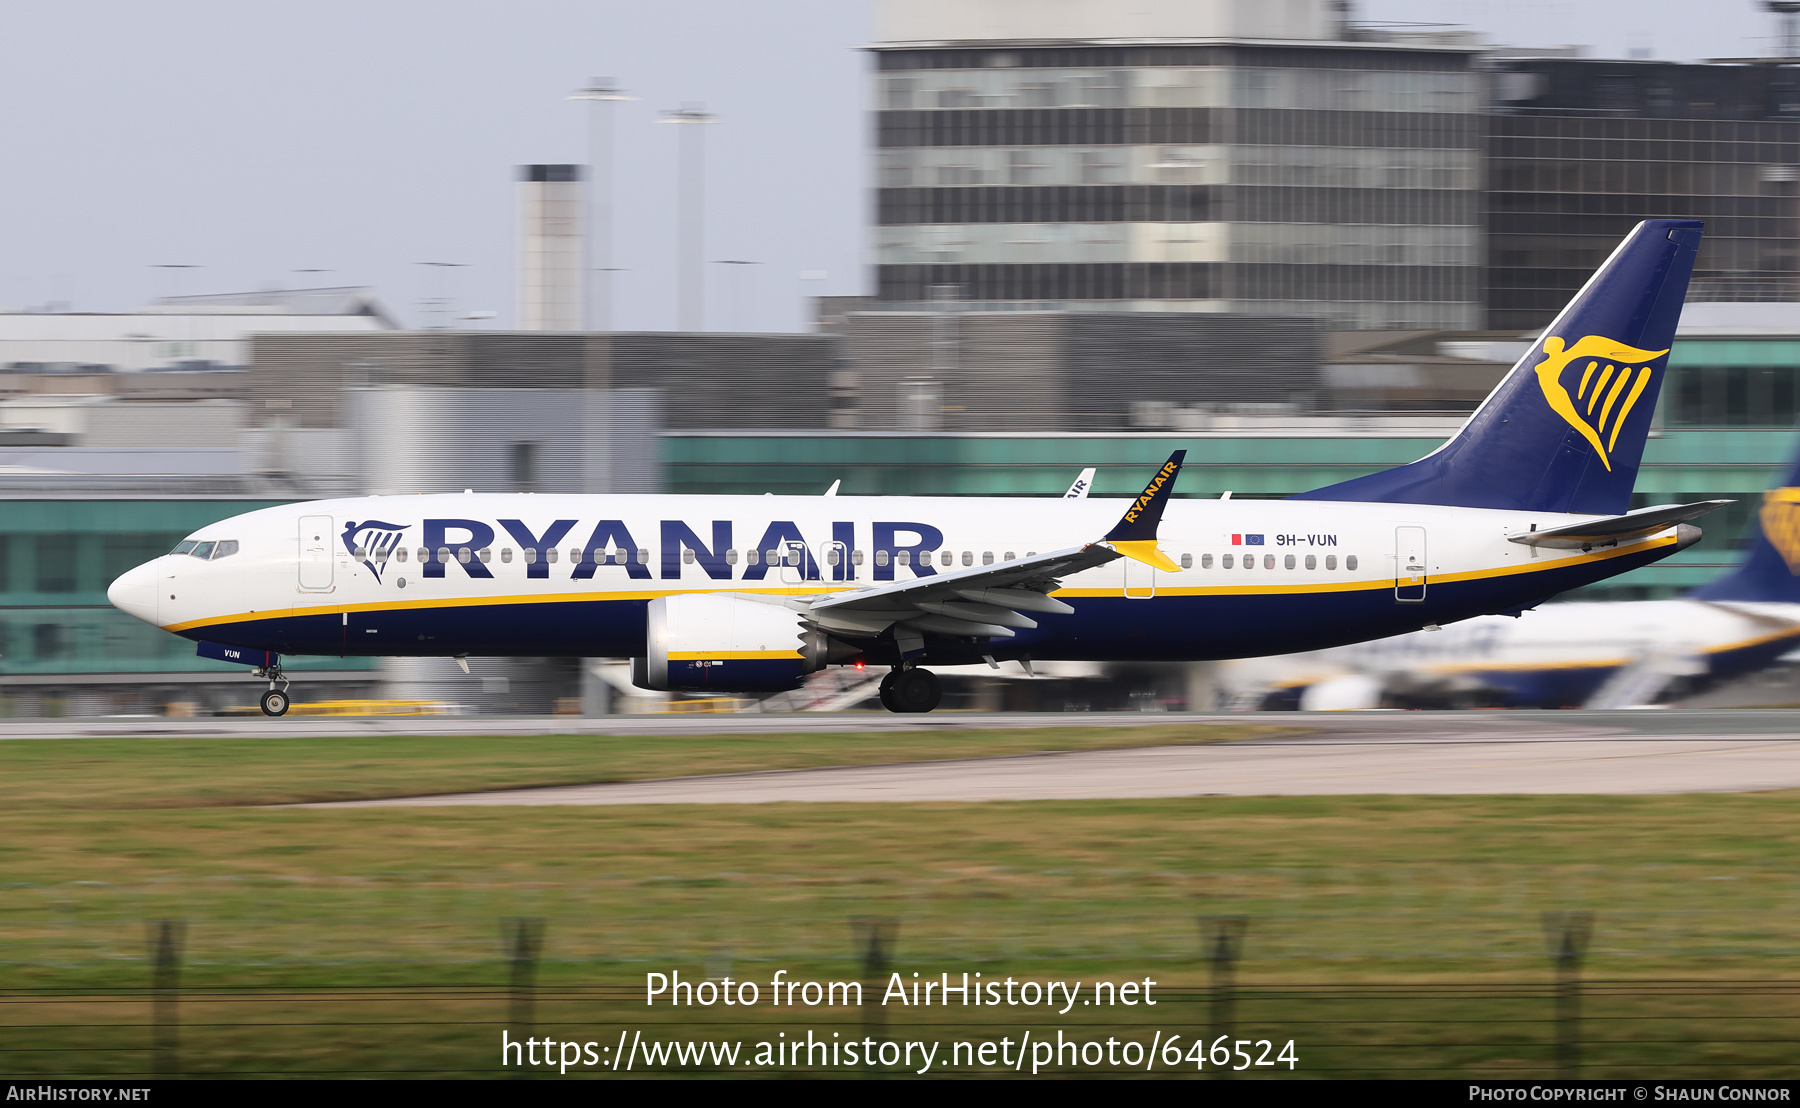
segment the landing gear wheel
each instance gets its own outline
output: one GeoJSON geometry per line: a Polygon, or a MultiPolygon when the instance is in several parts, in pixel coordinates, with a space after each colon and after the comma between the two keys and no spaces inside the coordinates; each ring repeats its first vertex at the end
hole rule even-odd
{"type": "Polygon", "coordinates": [[[895,683],[901,672],[895,669],[883,677],[879,687],[879,701],[886,710],[897,713],[903,710],[895,704],[892,696],[895,683]]]}
{"type": "Polygon", "coordinates": [[[897,711],[907,713],[926,713],[936,708],[941,701],[941,686],[935,675],[923,669],[911,669],[897,675],[889,698],[897,711]]]}
{"type": "Polygon", "coordinates": [[[284,715],[288,710],[290,704],[287,692],[279,690],[271,689],[263,694],[260,700],[261,709],[266,716],[277,717],[284,715]]]}

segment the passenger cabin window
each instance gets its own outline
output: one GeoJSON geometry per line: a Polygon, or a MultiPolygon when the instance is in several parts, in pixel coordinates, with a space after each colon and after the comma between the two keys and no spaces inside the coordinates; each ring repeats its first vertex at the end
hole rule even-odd
{"type": "Polygon", "coordinates": [[[945,550],[940,553],[940,564],[944,567],[948,567],[952,566],[954,559],[953,551],[945,550]]]}
{"type": "Polygon", "coordinates": [[[994,554],[990,551],[984,551],[982,554],[982,565],[990,565],[994,563],[994,554]]]}
{"type": "Polygon", "coordinates": [[[724,557],[727,565],[736,565],[738,562],[738,551],[734,548],[726,550],[724,557]]]}
{"type": "Polygon", "coordinates": [[[357,546],[352,548],[352,558],[358,560],[363,560],[367,559],[368,553],[367,549],[361,546],[357,546]]]}
{"type": "Polygon", "coordinates": [[[684,548],[682,552],[682,564],[691,565],[695,563],[695,552],[691,549],[684,548]]]}
{"type": "Polygon", "coordinates": [[[192,556],[202,560],[206,560],[210,557],[215,546],[214,542],[209,541],[197,543],[190,552],[192,556]]]}
{"type": "Polygon", "coordinates": [[[510,548],[502,548],[500,556],[502,564],[509,564],[512,560],[512,552],[510,548]]]}
{"type": "Polygon", "coordinates": [[[1358,560],[1356,555],[1347,555],[1344,562],[1346,570],[1351,571],[1356,571],[1358,564],[1358,560]]]}
{"type": "Polygon", "coordinates": [[[973,566],[973,552],[965,550],[961,556],[961,564],[964,566],[973,566]]]}
{"type": "Polygon", "coordinates": [[[194,540],[184,540],[176,545],[169,553],[173,555],[189,554],[197,544],[194,540]]]}
{"type": "Polygon", "coordinates": [[[1234,555],[1230,553],[1226,553],[1221,556],[1221,566],[1225,569],[1231,569],[1234,565],[1234,555]]]}
{"type": "Polygon", "coordinates": [[[748,566],[754,566],[759,564],[760,560],[760,551],[753,549],[745,550],[745,564],[748,566]]]}
{"type": "Polygon", "coordinates": [[[860,550],[853,550],[851,556],[851,563],[858,566],[864,564],[864,552],[860,550]]]}
{"type": "Polygon", "coordinates": [[[1264,568],[1268,570],[1274,570],[1276,561],[1274,554],[1266,554],[1264,557],[1264,568]]]}
{"type": "Polygon", "coordinates": [[[1017,557],[1014,551],[1005,551],[1003,559],[1005,561],[1012,561],[1017,557]]]}
{"type": "Polygon", "coordinates": [[[397,548],[394,553],[397,561],[404,564],[408,559],[408,552],[406,548],[397,548]]]}
{"type": "Polygon", "coordinates": [[[1296,558],[1293,554],[1284,555],[1283,563],[1285,568],[1292,571],[1296,566],[1296,558]]]}
{"type": "Polygon", "coordinates": [[[1316,556],[1310,554],[1305,557],[1305,568],[1310,571],[1316,569],[1317,561],[1316,556]]]}
{"type": "Polygon", "coordinates": [[[1335,570],[1337,567],[1337,559],[1335,555],[1327,555],[1325,559],[1325,568],[1328,570],[1335,570]]]}
{"type": "Polygon", "coordinates": [[[481,562],[486,563],[490,562],[492,554],[491,548],[484,547],[477,552],[477,556],[481,562]]]}
{"type": "Polygon", "coordinates": [[[240,545],[238,540],[222,540],[217,543],[211,558],[215,560],[233,555],[239,551],[240,545]]]}
{"type": "Polygon", "coordinates": [[[1192,568],[1193,558],[1190,553],[1185,553],[1181,555],[1180,564],[1183,570],[1192,568]]]}
{"type": "Polygon", "coordinates": [[[895,553],[895,563],[900,566],[911,566],[911,552],[906,550],[902,550],[895,553]]]}
{"type": "Polygon", "coordinates": [[[1201,558],[1201,568],[1208,569],[1212,568],[1214,559],[1212,553],[1204,553],[1201,558]]]}
{"type": "Polygon", "coordinates": [[[889,553],[885,550],[877,550],[875,553],[875,564],[878,566],[887,566],[889,559],[889,553]]]}
{"type": "Polygon", "coordinates": [[[841,559],[841,555],[839,549],[834,546],[826,548],[824,556],[826,564],[834,567],[838,565],[841,559]]]}

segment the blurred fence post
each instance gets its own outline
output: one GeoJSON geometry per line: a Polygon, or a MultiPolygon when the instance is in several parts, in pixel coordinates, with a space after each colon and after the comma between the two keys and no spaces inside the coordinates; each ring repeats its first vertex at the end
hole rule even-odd
{"type": "MultiPolygon", "coordinates": [[[[890,917],[858,917],[850,919],[854,943],[862,961],[863,992],[862,997],[864,1038],[880,1043],[886,1042],[885,1021],[885,1008],[880,999],[885,991],[890,958],[897,932],[897,921],[890,917]]],[[[880,1072],[871,1059],[864,1057],[864,1075],[875,1075],[880,1072]]]]}
{"type": "Polygon", "coordinates": [[[184,944],[185,926],[184,921],[162,920],[147,924],[147,936],[152,966],[152,1070],[156,1077],[173,1077],[179,1073],[178,1040],[178,997],[180,960],[184,944]]]}
{"type": "MultiPolygon", "coordinates": [[[[515,1038],[521,1042],[534,1036],[535,976],[542,940],[543,920],[536,918],[515,918],[502,922],[503,941],[509,962],[509,1021],[515,1038]]],[[[529,1076],[529,1068],[518,1071],[517,1077],[529,1076]]]]}
{"type": "MultiPolygon", "coordinates": [[[[1202,936],[1203,950],[1210,964],[1210,1017],[1206,1041],[1210,1043],[1222,1035],[1229,1038],[1233,1030],[1234,1010],[1234,965],[1240,958],[1248,921],[1246,916],[1230,916],[1210,917],[1203,916],[1199,919],[1202,936]]],[[[1228,1068],[1215,1068],[1215,1076],[1228,1077],[1232,1071],[1228,1068]]]]}
{"type": "Polygon", "coordinates": [[[1592,933],[1593,915],[1592,911],[1546,911],[1541,916],[1547,947],[1556,971],[1555,1057],[1558,1077],[1568,1079],[1576,1078],[1580,1065],[1580,968],[1592,933]]]}

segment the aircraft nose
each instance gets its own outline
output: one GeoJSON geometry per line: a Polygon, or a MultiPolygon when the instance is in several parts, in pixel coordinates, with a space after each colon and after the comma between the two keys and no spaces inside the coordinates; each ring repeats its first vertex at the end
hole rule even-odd
{"type": "Polygon", "coordinates": [[[153,561],[138,566],[121,575],[107,589],[107,599],[111,604],[130,615],[153,625],[158,625],[158,589],[157,562],[153,561]]]}

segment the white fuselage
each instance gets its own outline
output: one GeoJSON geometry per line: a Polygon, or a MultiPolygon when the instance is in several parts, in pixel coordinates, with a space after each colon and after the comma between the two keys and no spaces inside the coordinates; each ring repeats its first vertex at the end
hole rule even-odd
{"type": "Polygon", "coordinates": [[[1356,674],[1375,679],[1371,689],[1489,689],[1511,691],[1519,702],[1552,704],[1579,701],[1613,672],[1639,665],[1659,666],[1668,676],[1721,677],[1761,666],[1800,642],[1800,604],[1731,602],[1672,599],[1659,601],[1583,602],[1549,604],[1515,618],[1485,615],[1431,632],[1419,631],[1346,647],[1229,662],[1220,673],[1223,686],[1238,696],[1301,686],[1321,686],[1356,674]]]}
{"type": "MultiPolygon", "coordinates": [[[[423,654],[631,655],[642,640],[644,601],[696,590],[812,597],[1093,542],[1120,516],[1124,501],[1091,499],[732,496],[584,496],[463,494],[342,499],[264,509],[201,528],[192,541],[237,543],[229,557],[164,556],[121,577],[108,596],[137,617],[190,638],[289,653],[372,655],[423,654]]],[[[1187,569],[1168,573],[1128,559],[1072,574],[1054,595],[1077,608],[1005,643],[1008,653],[1046,658],[1230,658],[1356,642],[1518,606],[1664,557],[1676,547],[1674,530],[1593,552],[1533,548],[1506,537],[1587,518],[1517,511],[1323,501],[1174,500],[1158,534],[1161,549],[1187,569]]],[[[989,648],[939,646],[932,656],[945,662],[975,660],[989,648]]]]}

